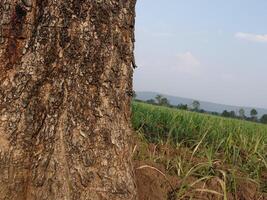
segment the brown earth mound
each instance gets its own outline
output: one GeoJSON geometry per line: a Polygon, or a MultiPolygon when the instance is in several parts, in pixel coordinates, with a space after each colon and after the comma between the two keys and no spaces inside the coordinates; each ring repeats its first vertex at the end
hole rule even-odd
{"type": "Polygon", "coordinates": [[[166,171],[165,173],[164,167],[158,164],[150,162],[138,161],[135,162],[136,172],[137,185],[139,197],[140,200],[165,200],[170,199],[170,193],[175,190],[175,184],[176,186],[179,182],[178,178],[173,176],[167,175],[165,175],[166,171]]]}
{"type": "MultiPolygon", "coordinates": [[[[182,198],[178,198],[177,194],[181,187],[181,180],[177,175],[169,173],[164,165],[150,159],[146,159],[140,155],[138,155],[134,160],[137,185],[138,192],[140,200],[176,200],[180,199],[185,200],[249,200],[267,200],[266,194],[260,193],[258,192],[258,188],[256,184],[252,182],[242,181],[239,182],[235,192],[227,192],[227,198],[223,197],[224,192],[220,184],[215,178],[205,182],[203,185],[203,183],[195,184],[196,188],[209,188],[212,191],[216,191],[222,195],[220,195],[205,191],[198,191],[194,190],[195,188],[189,189],[186,193],[182,198]]],[[[175,152],[176,150],[169,147],[168,148],[169,153],[165,154],[166,146],[162,148],[158,146],[151,144],[147,144],[145,149],[143,143],[140,148],[140,143],[137,143],[136,153],[139,154],[141,150],[143,155],[148,155],[155,154],[155,150],[159,152],[164,149],[163,155],[167,157],[177,155],[175,152]]],[[[196,181],[198,179],[195,177],[189,177],[187,180],[188,184],[196,181]]],[[[195,159],[194,162],[198,162],[195,159]]],[[[226,166],[220,166],[223,168],[226,166]]]]}

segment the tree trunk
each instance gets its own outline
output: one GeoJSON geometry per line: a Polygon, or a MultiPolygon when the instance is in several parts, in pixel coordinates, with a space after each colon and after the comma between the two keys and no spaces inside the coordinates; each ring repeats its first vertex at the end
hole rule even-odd
{"type": "Polygon", "coordinates": [[[134,37],[135,0],[0,0],[0,176],[0,200],[102,200],[106,199],[113,200],[136,199],[136,191],[131,163],[131,146],[130,109],[132,89],[132,72],[134,37]]]}

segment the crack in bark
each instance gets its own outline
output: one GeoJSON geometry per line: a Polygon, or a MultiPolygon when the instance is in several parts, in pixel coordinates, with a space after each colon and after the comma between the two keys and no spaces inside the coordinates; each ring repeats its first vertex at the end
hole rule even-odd
{"type": "MultiPolygon", "coordinates": [[[[65,133],[66,135],[64,127],[66,126],[65,123],[67,119],[67,110],[65,109],[59,118],[58,128],[58,132],[60,140],[59,140],[58,144],[60,148],[59,154],[59,158],[61,161],[63,169],[61,173],[64,180],[63,183],[63,189],[66,193],[66,197],[65,200],[71,200],[71,192],[70,173],[67,159],[66,146],[65,135],[64,137],[65,133]]],[[[64,94],[65,92],[64,98],[62,104],[62,109],[64,109],[66,105],[68,97],[68,92],[66,88],[65,86],[64,88],[65,83],[63,86],[63,90],[65,90],[64,94]]]]}
{"type": "Polygon", "coordinates": [[[66,157],[67,156],[66,149],[66,145],[65,147],[66,142],[64,138],[64,121],[65,121],[67,117],[67,113],[68,112],[64,111],[59,119],[59,127],[58,131],[60,139],[58,143],[59,147],[60,145],[60,150],[58,153],[60,154],[58,154],[62,169],[63,170],[58,173],[60,173],[62,178],[63,178],[63,185],[62,187],[65,194],[66,195],[64,199],[67,200],[71,200],[71,194],[70,190],[71,187],[69,173],[70,175],[68,163],[66,157]]]}

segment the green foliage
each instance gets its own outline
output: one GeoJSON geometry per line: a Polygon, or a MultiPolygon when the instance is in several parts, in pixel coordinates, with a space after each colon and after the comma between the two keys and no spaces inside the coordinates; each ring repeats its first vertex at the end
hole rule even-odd
{"type": "Polygon", "coordinates": [[[186,110],[188,110],[188,105],[186,104],[180,104],[176,106],[177,109],[186,110]]]}
{"type": "Polygon", "coordinates": [[[250,113],[251,117],[253,118],[257,117],[257,115],[258,113],[256,109],[252,109],[250,113]]]}
{"type": "Polygon", "coordinates": [[[133,91],[132,95],[133,99],[136,99],[137,97],[137,95],[135,91],[133,91]]]}
{"type": "Polygon", "coordinates": [[[260,122],[261,120],[261,123],[267,124],[267,114],[266,114],[262,116],[260,122]]]}
{"type": "Polygon", "coordinates": [[[200,107],[200,102],[196,100],[194,100],[192,104],[193,108],[193,110],[198,111],[200,107]]]}
{"type": "Polygon", "coordinates": [[[245,111],[242,107],[239,111],[239,116],[242,120],[243,119],[247,116],[245,116],[245,111]]]}
{"type": "Polygon", "coordinates": [[[170,106],[170,104],[169,100],[161,95],[157,95],[155,98],[158,105],[164,106],[168,106],[166,107],[170,106]]]}
{"type": "Polygon", "coordinates": [[[216,116],[180,110],[159,106],[150,105],[143,103],[133,102],[133,112],[132,123],[134,128],[144,133],[148,141],[156,143],[162,143],[162,141],[168,141],[174,145],[183,144],[186,148],[191,148],[195,155],[207,155],[207,151],[210,152],[208,156],[212,159],[220,157],[223,161],[224,164],[238,167],[252,179],[258,182],[262,182],[261,178],[263,172],[267,174],[267,127],[266,125],[234,119],[230,119],[216,116]]]}
{"type": "Polygon", "coordinates": [[[154,99],[150,99],[146,101],[148,104],[156,104],[156,103],[154,99]]]}
{"type": "MultiPolygon", "coordinates": [[[[258,185],[260,191],[266,194],[267,190],[266,178],[267,170],[267,126],[262,124],[240,120],[181,110],[138,102],[133,102],[132,108],[133,112],[132,119],[132,123],[134,128],[138,133],[142,133],[146,141],[154,143],[156,146],[161,145],[171,145],[178,149],[183,149],[180,154],[170,159],[164,154],[151,158],[154,162],[164,163],[167,171],[174,172],[181,180],[181,186],[176,195],[181,198],[192,193],[194,182],[205,182],[210,179],[217,180],[222,190],[217,192],[226,199],[228,191],[236,196],[237,189],[244,181],[258,185]],[[189,183],[190,176],[195,181],[189,183]],[[190,151],[183,151],[186,149],[190,151]],[[202,162],[196,162],[198,160],[202,162]]],[[[216,191],[203,189],[202,192],[216,193],[216,191]]],[[[267,114],[261,119],[267,121],[267,114]]]]}
{"type": "Polygon", "coordinates": [[[158,95],[155,97],[157,104],[160,104],[163,97],[162,95],[158,95]]]}
{"type": "Polygon", "coordinates": [[[158,105],[169,106],[170,106],[169,100],[168,99],[164,97],[164,98],[161,99],[161,103],[158,105]]]}
{"type": "Polygon", "coordinates": [[[229,112],[226,110],[224,110],[222,114],[223,118],[224,117],[236,118],[236,114],[235,111],[231,111],[229,112]]]}
{"type": "Polygon", "coordinates": [[[222,140],[224,144],[229,143],[229,136],[235,145],[241,145],[239,140],[240,138],[249,140],[247,147],[253,148],[254,144],[253,138],[263,137],[265,140],[261,141],[264,146],[267,141],[267,126],[251,122],[243,121],[235,119],[228,119],[221,117],[180,110],[158,106],[149,105],[144,103],[137,102],[133,102],[133,115],[132,120],[134,129],[143,129],[144,132],[156,134],[162,138],[167,137],[171,134],[175,142],[180,142],[184,140],[188,142],[193,141],[197,141],[207,130],[209,134],[206,139],[208,145],[218,146],[222,147],[222,140]]]}

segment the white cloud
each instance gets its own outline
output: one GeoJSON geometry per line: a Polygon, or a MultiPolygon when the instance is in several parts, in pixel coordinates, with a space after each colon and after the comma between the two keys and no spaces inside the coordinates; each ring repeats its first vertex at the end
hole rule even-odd
{"type": "Polygon", "coordinates": [[[191,66],[196,66],[200,64],[200,63],[197,58],[194,57],[191,52],[185,52],[187,53],[182,53],[177,55],[177,58],[178,64],[182,65],[191,66]]]}
{"type": "Polygon", "coordinates": [[[181,72],[189,73],[190,74],[194,74],[194,75],[199,72],[199,68],[200,64],[199,60],[194,56],[193,55],[189,50],[188,52],[182,53],[177,55],[176,58],[176,69],[177,69],[181,72]]]}
{"type": "Polygon", "coordinates": [[[235,34],[235,36],[236,38],[250,41],[257,42],[266,42],[267,44],[267,34],[259,35],[261,34],[255,34],[247,33],[239,32],[235,34]]]}

